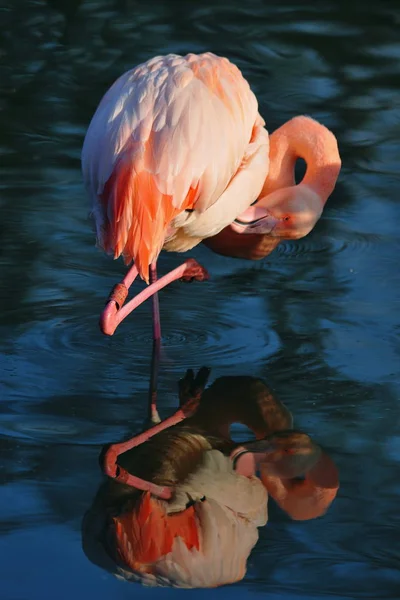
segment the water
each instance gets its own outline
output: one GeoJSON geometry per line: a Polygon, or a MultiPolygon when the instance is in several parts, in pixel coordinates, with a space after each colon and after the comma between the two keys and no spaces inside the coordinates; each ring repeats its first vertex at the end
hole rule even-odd
{"type": "MultiPolygon", "coordinates": [[[[150,590],[118,581],[88,561],[81,549],[81,521],[102,480],[97,458],[102,444],[130,434],[141,425],[146,401],[151,334],[149,307],[144,305],[109,339],[99,334],[97,319],[107,293],[124,271],[123,265],[111,261],[94,248],[80,172],[80,151],[87,124],[105,88],[123,71],[157,53],[211,50],[235,60],[253,87],[270,131],[296,114],[308,113],[336,131],[343,160],[340,180],[321,221],[307,239],[283,244],[268,259],[254,264],[216,256],[202,246],[190,253],[212,272],[210,283],[172,286],[160,295],[165,348],[160,381],[160,409],[164,416],[176,405],[177,380],[187,367],[213,366],[213,375],[246,374],[264,377],[293,411],[296,424],[324,443],[341,470],[341,491],[326,517],[310,522],[292,522],[272,506],[269,522],[250,558],[247,578],[232,588],[186,592],[191,596],[248,598],[265,594],[270,600],[400,598],[398,533],[400,488],[398,481],[400,449],[398,402],[400,387],[398,228],[399,221],[400,47],[398,36],[400,13],[395,3],[297,2],[158,2],[32,1],[10,0],[1,10],[2,38],[0,138],[1,156],[1,412],[2,467],[0,560],[2,600],[36,600],[82,598],[109,599],[171,597],[172,590],[150,590]]],[[[162,272],[177,265],[180,256],[168,254],[159,262],[162,272]]]]}

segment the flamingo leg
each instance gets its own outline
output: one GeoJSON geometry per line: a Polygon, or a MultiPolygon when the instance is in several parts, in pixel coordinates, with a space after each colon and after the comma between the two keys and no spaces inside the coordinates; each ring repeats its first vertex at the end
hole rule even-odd
{"type": "MultiPolygon", "coordinates": [[[[184,263],[166,275],[155,281],[133,298],[125,305],[123,305],[127,297],[129,288],[137,277],[138,272],[134,264],[123,280],[114,287],[109,297],[106,305],[100,317],[100,328],[103,333],[107,335],[113,335],[118,326],[130,313],[147,299],[169,284],[179,279],[190,281],[194,279],[200,281],[206,280],[209,276],[207,271],[195,259],[187,259],[184,263]]],[[[153,333],[161,335],[158,302],[158,298],[156,303],[153,304],[153,316],[158,310],[158,320],[154,320],[154,326],[153,333]]]]}
{"type": "MultiPolygon", "coordinates": [[[[161,344],[161,332],[160,317],[158,292],[155,292],[152,297],[153,329],[153,340],[150,377],[148,408],[148,421],[152,424],[157,424],[161,422],[157,409],[157,394],[158,378],[161,344]]],[[[152,285],[157,282],[157,269],[156,262],[153,262],[150,266],[150,284],[152,285]]]]}
{"type": "MultiPolygon", "coordinates": [[[[161,333],[160,316],[159,303],[158,292],[155,292],[152,297],[152,302],[153,324],[153,340],[156,341],[161,339],[161,333]]],[[[157,265],[155,260],[150,266],[150,284],[152,285],[157,282],[157,265]]]]}
{"type": "Polygon", "coordinates": [[[159,486],[132,475],[120,466],[117,463],[118,456],[147,441],[160,432],[178,423],[194,413],[197,408],[198,401],[195,405],[190,404],[186,407],[182,407],[171,416],[142,433],[125,442],[114,444],[109,447],[104,457],[104,470],[105,474],[121,483],[125,484],[140,490],[149,491],[160,498],[169,499],[172,494],[172,490],[168,487],[159,486]]]}
{"type": "Polygon", "coordinates": [[[151,363],[150,382],[149,388],[148,409],[148,421],[152,424],[157,424],[161,422],[157,409],[157,398],[158,376],[160,359],[161,339],[153,339],[151,363]]]}
{"type": "Polygon", "coordinates": [[[178,410],[171,416],[127,441],[111,445],[105,453],[104,458],[103,467],[105,474],[121,483],[125,484],[140,490],[147,491],[160,498],[167,499],[171,498],[173,491],[171,487],[157,485],[132,475],[120,466],[117,463],[118,456],[147,441],[160,432],[172,426],[193,415],[196,411],[200,402],[201,394],[207,382],[210,370],[206,368],[202,368],[195,379],[192,371],[188,371],[188,375],[180,383],[180,398],[183,402],[178,410]],[[188,392],[192,389],[192,393],[188,392]]]}

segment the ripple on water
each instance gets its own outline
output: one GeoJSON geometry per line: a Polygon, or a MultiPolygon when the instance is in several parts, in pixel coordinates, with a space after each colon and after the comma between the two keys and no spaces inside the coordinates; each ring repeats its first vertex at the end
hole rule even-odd
{"type": "Polygon", "coordinates": [[[294,241],[285,241],[280,243],[276,250],[279,255],[293,257],[299,256],[309,257],[309,260],[315,260],[315,255],[319,254],[332,256],[344,252],[357,253],[368,249],[378,244],[383,240],[383,236],[375,233],[370,233],[350,230],[340,227],[336,235],[332,230],[329,234],[315,233],[294,241]]]}
{"type": "Polygon", "coordinates": [[[72,316],[55,317],[51,319],[38,321],[32,324],[30,328],[19,335],[18,340],[18,345],[31,352],[42,352],[50,354],[57,353],[55,356],[72,354],[76,357],[87,355],[88,351],[91,355],[96,355],[104,352],[104,337],[100,334],[97,323],[98,317],[94,315],[86,316],[72,316]]]}
{"type": "MultiPolygon", "coordinates": [[[[219,314],[214,315],[207,310],[210,301],[189,306],[179,310],[172,321],[165,310],[163,333],[164,357],[172,370],[181,373],[183,368],[196,368],[201,364],[226,367],[258,362],[264,358],[272,355],[279,349],[280,340],[277,334],[265,323],[267,319],[262,299],[250,297],[246,298],[242,297],[224,303],[219,314]]],[[[146,323],[146,327],[128,331],[122,342],[127,352],[134,340],[136,345],[151,347],[152,340],[150,323],[146,323]]]]}
{"type": "Polygon", "coordinates": [[[274,579],[282,588],[293,592],[306,587],[311,595],[318,594],[318,597],[329,596],[335,593],[342,594],[345,590],[353,598],[365,598],[367,592],[368,598],[382,598],[382,588],[388,593],[391,587],[394,592],[400,580],[399,572],[394,569],[380,569],[371,561],[348,557],[345,561],[343,555],[340,557],[327,554],[318,558],[314,554],[302,553],[296,553],[296,560],[294,565],[293,556],[281,557],[280,566],[274,571],[274,579]],[[317,572],[319,577],[314,578],[317,572]],[[314,585],[310,584],[312,580],[314,585]]]}
{"type": "MultiPolygon", "coordinates": [[[[203,288],[179,284],[161,296],[161,311],[163,359],[169,371],[182,373],[182,369],[195,368],[202,364],[226,367],[252,363],[256,364],[275,353],[279,349],[280,339],[269,323],[264,300],[256,295],[237,295],[227,299],[226,294],[219,295],[218,282],[205,284],[203,288]]],[[[40,313],[40,320],[33,321],[28,328],[20,332],[15,342],[18,351],[23,352],[32,365],[52,364],[55,371],[67,359],[73,362],[77,369],[83,370],[89,362],[112,366],[130,365],[137,371],[148,372],[152,343],[151,303],[146,303],[131,314],[120,326],[111,338],[101,334],[98,325],[98,313],[86,314],[72,306],[53,305],[49,299],[46,303],[46,312],[40,313]]],[[[35,316],[38,320],[38,309],[35,316]]]]}
{"type": "Polygon", "coordinates": [[[104,435],[104,429],[98,427],[98,423],[92,422],[74,417],[70,419],[65,417],[60,418],[42,415],[32,415],[26,414],[22,415],[11,414],[2,416],[0,427],[0,436],[3,435],[12,438],[31,440],[39,442],[58,444],[85,445],[99,445],[103,444],[110,439],[119,438],[121,434],[121,428],[107,424],[107,440],[104,435]]]}

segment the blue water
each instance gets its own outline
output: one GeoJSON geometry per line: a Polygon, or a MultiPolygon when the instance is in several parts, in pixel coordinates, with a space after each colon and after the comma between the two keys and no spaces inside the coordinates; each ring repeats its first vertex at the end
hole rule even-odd
{"type": "MultiPolygon", "coordinates": [[[[400,374],[399,168],[400,132],[400,13],[394,2],[369,3],[332,1],[211,2],[49,1],[10,0],[0,12],[2,25],[0,122],[1,220],[0,346],[1,394],[0,596],[2,600],[40,600],[156,598],[184,592],[188,597],[247,598],[263,594],[270,600],[400,598],[399,544],[400,374]],[[176,284],[160,294],[165,351],[160,374],[160,410],[164,416],[176,405],[177,381],[187,367],[212,366],[212,376],[245,374],[263,377],[293,412],[296,424],[325,445],[340,469],[341,489],[327,516],[311,522],[292,522],[271,504],[270,520],[251,556],[245,580],[229,588],[183,592],[149,589],[119,581],[91,563],[81,549],[81,522],[102,480],[97,458],[102,444],[131,434],[141,426],[146,405],[151,336],[150,306],[144,305],[109,339],[100,334],[96,322],[110,288],[124,274],[124,267],[96,251],[80,174],[80,150],[88,123],[105,89],[123,71],[156,54],[210,51],[227,56],[241,68],[259,99],[260,109],[271,131],[295,114],[308,113],[335,130],[344,163],[339,182],[316,229],[306,239],[282,244],[269,258],[256,264],[220,257],[201,246],[190,253],[211,271],[209,283],[176,284]]],[[[160,260],[161,273],[177,265],[180,256],[165,253],[160,260]]]]}

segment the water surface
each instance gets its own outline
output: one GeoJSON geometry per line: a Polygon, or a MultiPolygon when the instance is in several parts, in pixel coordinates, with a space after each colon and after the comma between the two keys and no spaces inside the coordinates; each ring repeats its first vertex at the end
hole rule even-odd
{"type": "MultiPolygon", "coordinates": [[[[228,589],[186,592],[191,596],[247,598],[265,595],[269,600],[399,598],[399,437],[400,349],[399,201],[400,75],[399,11],[390,1],[375,4],[341,2],[214,2],[50,1],[9,0],[1,11],[2,41],[0,120],[1,184],[1,435],[2,465],[0,561],[2,600],[168,598],[177,591],[148,589],[118,581],[89,562],[81,549],[80,523],[102,480],[97,458],[101,446],[141,427],[146,400],[151,339],[150,306],[144,305],[109,339],[101,335],[96,324],[107,293],[125,270],[95,249],[80,172],[80,151],[86,127],[104,91],[121,72],[156,54],[212,51],[229,57],[243,70],[259,100],[261,112],[271,131],[296,114],[306,113],[326,123],[338,136],[344,166],[336,189],[316,229],[305,240],[284,243],[266,260],[256,264],[217,256],[202,246],[190,253],[212,272],[209,283],[172,286],[161,294],[161,307],[165,350],[160,379],[160,410],[164,416],[176,405],[177,380],[187,367],[212,366],[213,376],[245,374],[263,377],[292,410],[297,424],[324,444],[341,469],[341,491],[326,517],[312,522],[292,522],[272,505],[269,522],[252,554],[246,580],[228,589]]],[[[166,253],[160,261],[160,271],[175,267],[181,257],[166,253]]]]}

